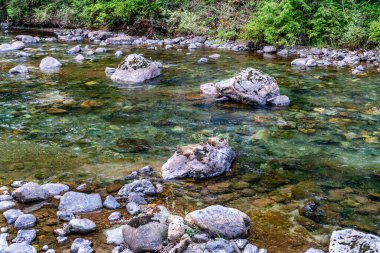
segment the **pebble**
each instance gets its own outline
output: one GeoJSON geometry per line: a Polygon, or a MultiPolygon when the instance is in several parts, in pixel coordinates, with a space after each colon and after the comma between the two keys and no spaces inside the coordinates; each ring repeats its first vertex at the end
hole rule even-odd
{"type": "Polygon", "coordinates": [[[56,238],[58,243],[61,244],[63,244],[67,242],[68,238],[69,237],[63,236],[59,236],[56,238]]]}
{"type": "Polygon", "coordinates": [[[16,229],[25,229],[33,227],[36,225],[37,220],[35,216],[31,214],[23,214],[19,216],[15,222],[14,225],[16,229]]]}
{"type": "Polygon", "coordinates": [[[67,222],[73,219],[74,219],[74,217],[73,213],[64,211],[58,211],[57,214],[57,216],[60,220],[67,221],[67,222]]]}
{"type": "MultiPolygon", "coordinates": [[[[71,253],[78,253],[81,248],[84,249],[91,249],[92,243],[91,241],[81,238],[76,238],[72,244],[71,249],[71,253]]],[[[90,250],[89,252],[91,252],[90,250]]]]}
{"type": "Polygon", "coordinates": [[[50,248],[49,247],[48,245],[44,245],[41,249],[43,250],[41,251],[46,251],[50,248]]]}
{"type": "Polygon", "coordinates": [[[1,227],[0,232],[3,233],[7,233],[8,232],[8,228],[6,227],[1,227]]]}
{"type": "Polygon", "coordinates": [[[110,214],[108,218],[109,221],[114,221],[119,220],[123,217],[122,216],[120,212],[114,212],[110,214]]]}
{"type": "Polygon", "coordinates": [[[54,249],[50,249],[45,252],[47,253],[55,253],[55,250],[54,249]]]}
{"type": "Polygon", "coordinates": [[[92,221],[88,219],[71,219],[69,223],[69,229],[71,233],[84,234],[92,232],[96,230],[96,224],[92,221]]]}
{"type": "Polygon", "coordinates": [[[25,185],[25,182],[23,181],[14,181],[11,185],[12,187],[17,188],[21,187],[24,183],[25,185]]]}

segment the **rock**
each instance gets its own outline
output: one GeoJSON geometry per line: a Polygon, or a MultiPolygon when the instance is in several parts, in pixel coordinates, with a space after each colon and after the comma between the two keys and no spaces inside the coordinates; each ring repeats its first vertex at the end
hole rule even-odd
{"type": "Polygon", "coordinates": [[[208,62],[208,59],[206,58],[200,58],[198,61],[198,63],[203,64],[208,62]]]}
{"type": "Polygon", "coordinates": [[[291,63],[291,65],[295,66],[304,67],[313,67],[317,66],[317,64],[315,60],[310,58],[300,58],[293,60],[291,63]]]}
{"type": "Polygon", "coordinates": [[[248,240],[246,239],[239,239],[235,240],[235,242],[238,248],[240,249],[244,249],[247,244],[248,244],[248,240]]]}
{"type": "Polygon", "coordinates": [[[117,201],[112,195],[108,195],[105,200],[103,204],[103,208],[104,207],[108,209],[116,209],[120,207],[120,205],[117,201]]]}
{"type": "Polygon", "coordinates": [[[5,233],[1,233],[3,234],[0,234],[0,252],[4,252],[4,251],[8,246],[7,238],[9,234],[5,233]]]}
{"type": "Polygon", "coordinates": [[[280,95],[270,99],[268,99],[268,103],[274,106],[288,106],[290,104],[290,100],[289,97],[288,97],[284,95],[280,95]]]}
{"type": "Polygon", "coordinates": [[[123,56],[123,52],[120,50],[119,50],[115,52],[115,56],[118,57],[119,57],[123,56]]]}
{"type": "Polygon", "coordinates": [[[6,52],[14,50],[12,46],[10,45],[12,44],[4,43],[6,44],[1,44],[0,47],[0,52],[6,52]]]}
{"type": "Polygon", "coordinates": [[[235,154],[229,146],[227,140],[215,138],[210,138],[207,142],[180,147],[178,147],[175,153],[161,168],[163,179],[168,180],[187,177],[194,178],[208,178],[217,176],[229,171],[235,158],[235,154]]]}
{"type": "Polygon", "coordinates": [[[12,208],[15,207],[15,202],[11,201],[1,201],[0,204],[0,211],[4,211],[12,208]]]}
{"type": "Polygon", "coordinates": [[[81,47],[82,46],[79,45],[75,46],[67,51],[67,52],[69,55],[73,55],[77,54],[81,52],[81,47]]]}
{"type": "Polygon", "coordinates": [[[186,231],[184,220],[182,217],[176,217],[169,223],[168,230],[168,240],[172,242],[174,242],[179,241],[186,231]]]}
{"type": "Polygon", "coordinates": [[[25,52],[19,52],[18,54],[17,52],[17,57],[26,57],[30,56],[30,54],[25,52]]]}
{"type": "Polygon", "coordinates": [[[189,50],[193,50],[197,49],[197,46],[196,45],[192,43],[192,45],[191,43],[188,47],[189,50]]]}
{"type": "Polygon", "coordinates": [[[124,243],[123,232],[122,234],[123,228],[123,226],[118,226],[120,227],[116,227],[105,230],[104,233],[106,237],[106,240],[107,244],[116,245],[120,245],[124,243]]]}
{"type": "Polygon", "coordinates": [[[59,236],[55,239],[57,239],[57,243],[59,244],[63,244],[67,242],[68,238],[69,237],[63,236],[59,236]]]}
{"type": "Polygon", "coordinates": [[[107,49],[103,47],[98,47],[100,48],[96,48],[95,53],[103,53],[107,52],[107,49]]]}
{"type": "Polygon", "coordinates": [[[160,68],[154,63],[146,59],[142,56],[137,54],[130,54],[118,67],[113,75],[112,73],[111,79],[116,82],[127,83],[140,83],[145,81],[156,77],[161,75],[160,68]]]}
{"type": "Polygon", "coordinates": [[[128,222],[128,224],[123,227],[123,234],[124,240],[131,250],[136,253],[143,252],[152,252],[157,251],[161,248],[164,241],[167,237],[167,226],[159,222],[153,221],[152,222],[151,217],[147,216],[142,217],[134,218],[128,222]]]}
{"type": "Polygon", "coordinates": [[[75,58],[75,59],[77,62],[81,62],[84,61],[85,58],[84,57],[82,54],[78,54],[75,58]]]}
{"type": "Polygon", "coordinates": [[[235,251],[228,241],[224,240],[214,240],[206,243],[204,252],[207,253],[234,253],[235,251]]]}
{"type": "Polygon", "coordinates": [[[277,51],[277,55],[284,57],[290,56],[289,55],[289,50],[287,49],[284,49],[277,51]]]}
{"type": "Polygon", "coordinates": [[[324,251],[317,249],[311,248],[306,251],[304,252],[307,253],[326,253],[324,251]]]}
{"type": "Polygon", "coordinates": [[[47,197],[51,197],[62,194],[62,193],[66,192],[70,189],[68,185],[57,183],[48,183],[41,186],[41,187],[45,192],[47,197]]]}
{"type": "Polygon", "coordinates": [[[74,217],[73,213],[64,211],[58,211],[57,214],[57,216],[60,220],[65,221],[69,221],[73,219],[74,219],[74,217]]]}
{"type": "Polygon", "coordinates": [[[21,41],[26,44],[30,44],[37,43],[39,42],[39,38],[28,35],[18,35],[17,37],[16,35],[16,40],[21,41]]]}
{"type": "Polygon", "coordinates": [[[43,251],[47,251],[49,249],[48,245],[44,245],[41,249],[43,251]]]}
{"type": "Polygon", "coordinates": [[[247,104],[254,104],[263,105],[267,104],[269,99],[273,98],[280,95],[279,88],[275,79],[268,75],[257,70],[252,68],[247,69],[242,71],[236,76],[232,78],[213,84],[217,92],[216,98],[226,98],[233,101],[240,102],[247,104]]]}
{"type": "Polygon", "coordinates": [[[265,249],[261,249],[257,252],[260,253],[267,253],[269,252],[265,249]]]}
{"type": "Polygon", "coordinates": [[[114,72],[115,74],[116,69],[115,68],[107,67],[105,69],[106,76],[111,76],[114,72]]]}
{"type": "Polygon", "coordinates": [[[86,55],[89,56],[93,56],[94,55],[94,51],[90,50],[86,52],[86,55]]]}
{"type": "Polygon", "coordinates": [[[244,213],[236,209],[222,206],[218,205],[214,205],[203,209],[192,212],[186,215],[185,220],[190,224],[196,226],[202,230],[212,235],[216,236],[220,235],[227,239],[234,239],[243,238],[247,236],[249,231],[250,225],[250,218],[244,213]]]}
{"type": "Polygon", "coordinates": [[[207,84],[203,84],[200,86],[201,92],[201,93],[207,96],[216,97],[217,97],[218,93],[218,91],[214,84],[212,83],[205,83],[207,84]]]}
{"type": "Polygon", "coordinates": [[[37,236],[36,230],[32,229],[33,230],[20,230],[17,232],[17,236],[16,238],[12,240],[12,242],[17,243],[21,243],[32,244],[32,243],[36,238],[36,234],[37,236]]]}
{"type": "Polygon", "coordinates": [[[126,208],[129,214],[133,215],[134,216],[142,212],[142,210],[137,204],[133,202],[129,202],[126,206],[126,208]]]}
{"type": "Polygon", "coordinates": [[[127,196],[131,193],[141,193],[145,195],[151,195],[156,194],[156,190],[152,182],[146,179],[141,179],[143,180],[136,180],[131,183],[127,184],[126,184],[119,190],[118,195],[121,196],[127,196]]]}
{"type": "Polygon", "coordinates": [[[21,214],[16,220],[14,224],[14,227],[17,229],[26,229],[34,227],[36,224],[37,220],[35,216],[31,214],[21,214]]]}
{"type": "Polygon", "coordinates": [[[39,65],[41,71],[54,71],[59,69],[62,65],[58,60],[52,57],[48,56],[48,57],[43,58],[40,63],[40,67],[39,65]]]}
{"type": "Polygon", "coordinates": [[[196,243],[205,243],[210,240],[210,239],[208,234],[197,234],[193,236],[192,241],[196,243]]]}
{"type": "Polygon", "coordinates": [[[218,59],[222,56],[219,54],[213,54],[208,57],[211,59],[218,59]]]}
{"type": "Polygon", "coordinates": [[[110,214],[108,218],[109,221],[114,221],[119,220],[123,217],[122,216],[120,212],[114,212],[110,214]]]}
{"type": "Polygon", "coordinates": [[[143,193],[139,193],[131,192],[130,194],[129,192],[128,198],[129,202],[133,202],[139,205],[143,205],[147,204],[146,199],[145,201],[144,195],[143,193]]]}
{"type": "Polygon", "coordinates": [[[138,172],[141,174],[150,174],[154,172],[153,168],[149,165],[145,166],[141,168],[140,168],[138,172]]]}
{"type": "Polygon", "coordinates": [[[243,253],[257,253],[259,252],[259,248],[254,245],[250,244],[247,244],[244,249],[243,253]]]}
{"type": "Polygon", "coordinates": [[[8,228],[6,227],[1,227],[0,232],[3,233],[7,233],[8,232],[8,228]]]}
{"type": "Polygon", "coordinates": [[[13,50],[21,50],[25,48],[25,44],[21,41],[16,41],[12,43],[11,46],[13,50]]]}
{"type": "Polygon", "coordinates": [[[33,247],[27,244],[23,243],[16,243],[12,244],[8,247],[7,247],[3,253],[37,253],[36,249],[33,247]]]}
{"type": "Polygon", "coordinates": [[[56,253],[54,249],[49,249],[45,252],[48,253],[56,253]]]}
{"type": "Polygon", "coordinates": [[[100,195],[95,193],[93,194],[88,194],[77,192],[71,192],[71,191],[66,193],[61,197],[58,209],[60,210],[58,211],[64,211],[71,212],[75,214],[78,213],[83,213],[90,212],[98,210],[102,208],[102,201],[100,195]]]}
{"type": "Polygon", "coordinates": [[[273,54],[277,52],[277,47],[275,46],[264,46],[263,51],[264,53],[273,54]]]}
{"type": "Polygon", "coordinates": [[[138,178],[138,172],[137,171],[133,171],[133,172],[126,176],[125,179],[128,180],[133,180],[138,178]]]}
{"type": "Polygon", "coordinates": [[[92,221],[88,219],[71,219],[69,223],[69,229],[71,233],[84,234],[92,232],[96,230],[96,224],[92,221]]]}
{"type": "Polygon", "coordinates": [[[23,181],[16,181],[12,182],[11,186],[15,188],[18,188],[25,184],[25,182],[23,181]]]}
{"type": "Polygon", "coordinates": [[[39,201],[42,201],[46,199],[46,194],[42,187],[39,184],[32,182],[24,184],[23,185],[14,191],[13,190],[12,196],[17,200],[23,203],[27,203],[39,201]]]}
{"type": "Polygon", "coordinates": [[[330,253],[365,252],[380,252],[380,237],[373,235],[365,233],[352,229],[345,229],[339,230],[333,232],[330,239],[329,252],[330,253]]]}
{"type": "Polygon", "coordinates": [[[81,238],[76,238],[73,242],[70,249],[70,253],[87,253],[93,252],[92,247],[92,242],[88,240],[81,238]],[[88,251],[83,251],[83,250],[87,250],[88,251]]]}
{"type": "Polygon", "coordinates": [[[26,66],[22,65],[17,65],[17,66],[9,70],[9,74],[14,75],[27,74],[28,72],[28,68],[26,66]]]}
{"type": "Polygon", "coordinates": [[[6,220],[8,224],[13,224],[17,219],[17,218],[23,214],[24,214],[21,210],[17,209],[10,209],[6,211],[3,214],[3,215],[6,220]]]}

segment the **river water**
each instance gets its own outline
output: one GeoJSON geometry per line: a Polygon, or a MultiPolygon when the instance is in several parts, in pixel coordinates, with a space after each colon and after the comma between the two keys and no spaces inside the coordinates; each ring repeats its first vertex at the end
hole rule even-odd
{"type": "MultiPolygon", "coordinates": [[[[234,207],[248,213],[252,220],[251,241],[274,252],[301,252],[311,246],[326,248],[331,231],[337,227],[352,227],[380,235],[380,76],[376,69],[369,69],[364,76],[353,77],[349,69],[324,68],[306,69],[291,68],[289,59],[244,52],[234,52],[204,49],[194,51],[170,49],[149,50],[144,47],[118,46],[107,46],[108,52],[88,57],[80,64],[65,52],[75,44],[41,42],[27,47],[31,56],[23,58],[16,57],[16,52],[0,53],[0,183],[7,184],[17,179],[45,182],[90,182],[100,187],[121,179],[130,172],[148,164],[158,170],[174,151],[176,146],[200,142],[211,136],[226,137],[238,156],[232,173],[206,181],[183,180],[166,184],[169,189],[162,200],[173,212],[181,214],[216,203],[234,207]],[[289,108],[277,109],[208,101],[199,95],[199,84],[227,79],[246,67],[253,67],[272,75],[278,82],[282,94],[289,96],[292,102],[289,108]],[[104,73],[105,67],[115,67],[123,60],[113,55],[119,48],[126,54],[139,53],[163,64],[162,76],[148,83],[133,86],[114,84],[104,73]],[[63,63],[61,71],[51,74],[41,73],[38,68],[40,59],[51,55],[63,63]],[[30,72],[28,78],[10,77],[7,71],[18,64],[28,65],[30,72]],[[198,59],[218,52],[222,58],[198,65],[198,59]],[[304,205],[315,208],[308,210],[304,205]]],[[[53,35],[42,31],[12,30],[0,33],[0,43],[9,42],[18,34],[34,34],[42,37],[53,35]]],[[[89,43],[92,50],[97,47],[89,43]]]]}

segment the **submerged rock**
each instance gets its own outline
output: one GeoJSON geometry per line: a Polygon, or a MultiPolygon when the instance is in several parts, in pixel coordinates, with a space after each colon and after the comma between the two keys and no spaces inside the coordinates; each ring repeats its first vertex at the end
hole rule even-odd
{"type": "Polygon", "coordinates": [[[201,85],[201,91],[204,95],[211,96],[217,98],[226,98],[233,101],[240,102],[247,104],[254,104],[263,105],[267,104],[276,97],[280,95],[279,88],[275,79],[272,77],[260,71],[253,68],[249,68],[240,72],[237,76],[220,82],[201,85]]]}
{"type": "Polygon", "coordinates": [[[100,195],[95,193],[93,194],[88,194],[77,192],[66,192],[60,199],[59,208],[58,206],[59,211],[65,211],[74,213],[83,213],[90,212],[98,210],[102,208],[102,201],[100,195]]]}
{"type": "Polygon", "coordinates": [[[48,56],[48,57],[43,58],[40,63],[40,70],[45,71],[54,71],[59,69],[62,65],[58,60],[52,57],[48,56]]]}
{"type": "Polygon", "coordinates": [[[215,138],[210,138],[207,142],[180,147],[178,147],[175,153],[162,167],[162,177],[166,180],[188,177],[195,178],[208,178],[217,176],[229,171],[235,158],[235,154],[228,144],[227,140],[215,138]]]}
{"type": "Polygon", "coordinates": [[[153,62],[148,60],[142,56],[137,54],[131,54],[125,59],[123,63],[121,63],[113,74],[112,73],[111,79],[116,82],[127,83],[140,83],[145,81],[156,77],[160,75],[161,73],[160,69],[157,64],[153,62]]]}
{"type": "Polygon", "coordinates": [[[3,214],[3,215],[6,220],[8,224],[13,224],[17,219],[17,218],[23,214],[24,214],[21,210],[17,209],[10,209],[6,211],[3,214]]]}
{"type": "Polygon", "coordinates": [[[167,233],[168,227],[164,224],[151,220],[151,217],[147,216],[133,218],[128,224],[123,227],[123,235],[125,243],[136,253],[143,252],[153,252],[157,251],[161,248],[164,241],[167,237],[167,233]]]}
{"type": "Polygon", "coordinates": [[[42,201],[46,199],[46,194],[43,188],[38,184],[33,182],[30,182],[23,185],[14,191],[13,190],[12,196],[17,200],[23,203],[27,203],[39,201],[42,201]]]}
{"type": "Polygon", "coordinates": [[[17,66],[9,70],[9,74],[14,75],[27,74],[28,72],[28,68],[26,66],[22,65],[17,65],[17,66]]]}
{"type": "Polygon", "coordinates": [[[21,50],[25,48],[25,44],[21,41],[16,41],[12,43],[11,46],[13,49],[14,50],[21,50]]]}
{"type": "Polygon", "coordinates": [[[358,252],[380,252],[380,237],[374,235],[368,234],[352,229],[345,229],[343,230],[338,230],[333,232],[330,239],[329,252],[332,253],[337,253],[358,252]]]}
{"type": "Polygon", "coordinates": [[[218,205],[214,205],[208,207],[204,209],[198,210],[187,214],[185,218],[188,223],[195,226],[208,233],[214,236],[221,236],[227,239],[234,239],[243,238],[247,236],[249,231],[250,225],[250,218],[244,213],[236,209],[222,206],[218,205]]]}

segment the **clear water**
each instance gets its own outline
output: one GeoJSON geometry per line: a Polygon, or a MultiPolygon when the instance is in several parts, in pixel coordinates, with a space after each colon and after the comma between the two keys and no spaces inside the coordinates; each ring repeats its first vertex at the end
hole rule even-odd
{"type": "MultiPolygon", "coordinates": [[[[81,64],[65,53],[74,44],[50,43],[33,44],[27,51],[33,55],[26,58],[17,58],[15,52],[0,54],[0,138],[2,146],[0,150],[0,182],[5,185],[16,179],[48,181],[83,181],[107,184],[146,164],[150,164],[157,169],[171,156],[177,146],[202,141],[211,136],[227,137],[238,157],[232,173],[212,180],[196,182],[182,181],[169,184],[170,192],[165,199],[172,211],[183,214],[200,207],[215,203],[236,207],[250,214],[254,222],[251,240],[273,252],[300,252],[310,246],[326,247],[326,238],[335,226],[346,226],[380,234],[380,204],[376,195],[380,190],[380,77],[376,69],[370,69],[365,76],[354,78],[349,69],[339,70],[334,68],[303,70],[291,68],[289,59],[266,57],[252,53],[220,51],[206,49],[193,52],[161,49],[157,50],[135,47],[107,47],[109,52],[88,58],[81,64]],[[227,79],[245,67],[255,67],[277,78],[282,93],[290,97],[292,105],[285,109],[261,108],[229,103],[222,104],[205,100],[199,94],[199,84],[227,79]],[[164,64],[161,77],[143,85],[133,86],[122,86],[114,83],[104,75],[105,66],[116,67],[122,59],[113,55],[119,48],[126,54],[141,53],[164,64]],[[299,220],[301,207],[316,196],[320,199],[320,207],[324,212],[324,219],[309,227],[299,220]],[[54,74],[42,74],[38,68],[40,60],[47,55],[55,57],[63,63],[61,70],[54,74]],[[8,76],[8,70],[18,64],[26,64],[30,69],[29,78],[17,78],[8,76]],[[221,53],[221,58],[202,65],[196,60],[214,53],[221,53]],[[316,190],[296,198],[295,188],[305,191],[310,187],[316,190]],[[65,109],[65,114],[51,114],[51,108],[65,109]],[[345,195],[338,199],[331,196],[344,188],[345,195]],[[363,206],[370,206],[372,210],[362,211],[363,206]],[[88,107],[90,99],[95,106],[88,107]]],[[[43,37],[52,35],[38,31],[15,31],[0,33],[0,43],[9,41],[17,34],[35,33],[43,37]]]]}

